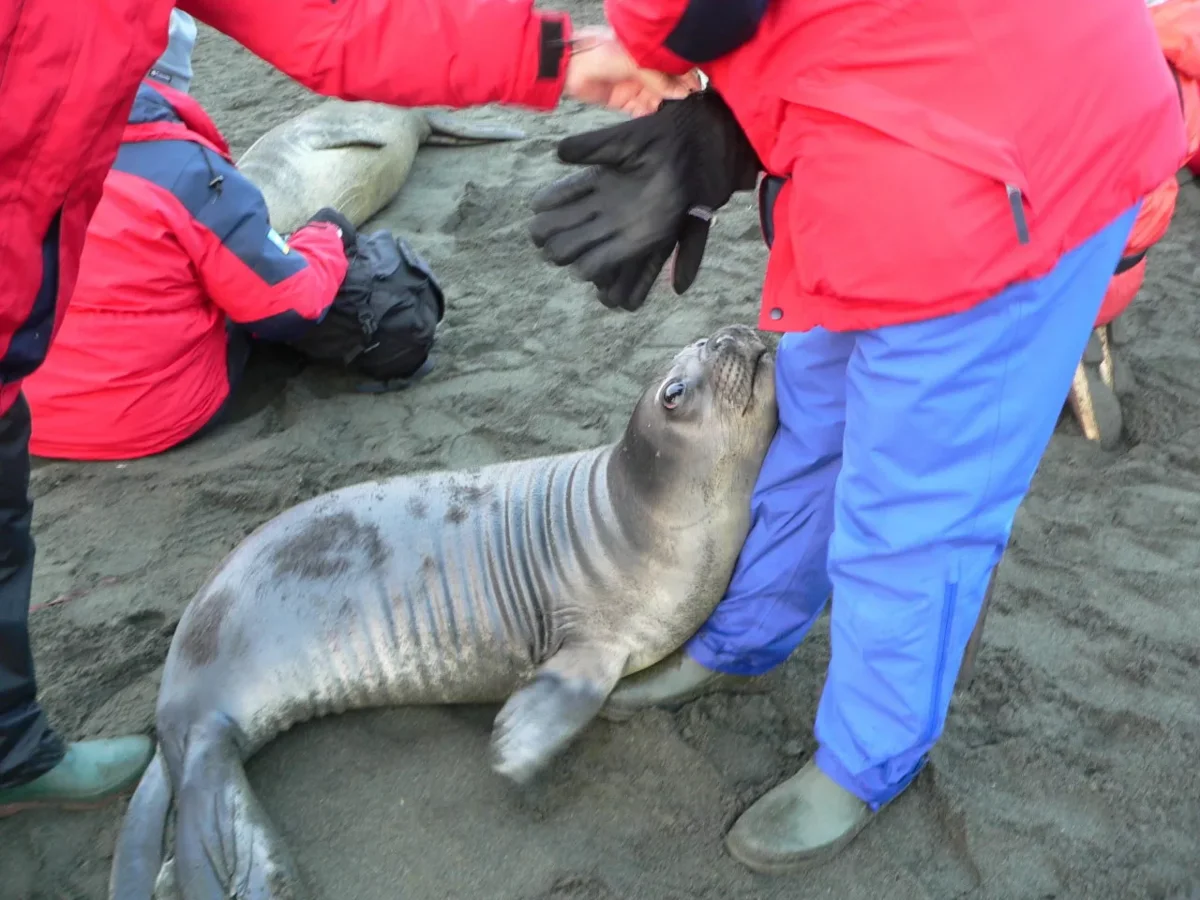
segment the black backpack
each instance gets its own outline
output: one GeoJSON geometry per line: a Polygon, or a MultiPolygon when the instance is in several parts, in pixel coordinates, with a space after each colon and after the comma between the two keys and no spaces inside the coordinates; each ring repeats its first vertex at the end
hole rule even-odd
{"type": "Polygon", "coordinates": [[[386,384],[412,377],[425,367],[434,343],[436,327],[443,319],[445,308],[444,292],[428,264],[407,242],[385,230],[357,234],[354,250],[348,253],[348,272],[324,320],[310,329],[302,338],[288,343],[314,361],[336,364],[386,384]]]}

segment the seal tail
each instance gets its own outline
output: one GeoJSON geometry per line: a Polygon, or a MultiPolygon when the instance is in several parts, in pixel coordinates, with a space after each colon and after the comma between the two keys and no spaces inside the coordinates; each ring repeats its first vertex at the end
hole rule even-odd
{"type": "Polygon", "coordinates": [[[527,137],[526,131],[516,128],[494,125],[474,125],[437,112],[427,112],[426,117],[431,132],[424,143],[433,146],[459,146],[522,140],[527,137]]]}
{"type": "Polygon", "coordinates": [[[234,735],[234,726],[226,720],[214,731],[189,735],[176,802],[174,878],[182,900],[300,900],[309,896],[290,853],[250,787],[234,735]]]}
{"type": "Polygon", "coordinates": [[[156,879],[163,865],[166,825],[172,799],[172,792],[160,746],[142,777],[129,803],[116,846],[109,884],[109,900],[150,900],[154,895],[156,879]]]}

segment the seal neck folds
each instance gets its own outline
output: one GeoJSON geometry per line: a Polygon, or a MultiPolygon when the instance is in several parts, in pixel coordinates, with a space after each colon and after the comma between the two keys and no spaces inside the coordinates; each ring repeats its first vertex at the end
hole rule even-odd
{"type": "Polygon", "coordinates": [[[610,461],[612,446],[541,461],[505,485],[510,494],[492,505],[491,536],[482,561],[494,604],[508,608],[519,636],[530,649],[533,663],[549,657],[573,630],[573,611],[592,606],[595,599],[618,589],[623,572],[613,562],[627,558],[631,539],[610,495],[610,461]]]}

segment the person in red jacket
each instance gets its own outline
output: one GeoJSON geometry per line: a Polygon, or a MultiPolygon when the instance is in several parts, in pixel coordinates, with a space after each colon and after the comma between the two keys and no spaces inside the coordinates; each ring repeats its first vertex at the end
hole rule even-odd
{"type": "MultiPolygon", "coordinates": [[[[1071,406],[1087,438],[1109,445],[1119,439],[1124,424],[1120,398],[1134,389],[1132,375],[1116,348],[1128,338],[1122,317],[1139,292],[1145,277],[1149,251],[1165,235],[1174,214],[1179,187],[1175,172],[1143,200],[1126,246],[1124,256],[1108,288],[1096,318],[1094,331],[1074,379],[1070,396],[1071,406]]],[[[1175,79],[1187,133],[1185,156],[1190,169],[1200,151],[1200,2],[1196,0],[1159,0],[1147,3],[1163,52],[1175,79]]]]}
{"type": "Polygon", "coordinates": [[[335,299],[347,271],[346,241],[354,238],[350,222],[317,221],[296,230],[284,241],[271,227],[262,193],[234,166],[225,140],[200,105],[187,95],[149,79],[140,86],[122,144],[89,227],[72,301],[41,367],[24,381],[24,392],[32,414],[31,452],[39,457],[80,460],[129,459],[159,453],[192,438],[216,421],[246,364],[250,337],[284,342],[302,336],[310,325],[320,322],[335,299]]]}
{"type": "MultiPolygon", "coordinates": [[[[637,62],[671,73],[699,65],[710,80],[706,91],[664,106],[651,116],[562,140],[560,159],[588,167],[551,185],[535,198],[531,233],[547,259],[596,284],[605,305],[636,308],[672,254],[675,292],[683,292],[697,272],[711,213],[759,178],[763,234],[770,249],[758,325],[781,334],[775,371],[780,423],[753,494],[751,529],[723,600],[682,652],[617,687],[609,706],[618,716],[647,705],[676,703],[771,669],[790,656],[830,600],[831,659],[815,721],[816,753],[797,773],[745,810],[725,839],[730,855],[758,872],[783,873],[829,859],[913,781],[937,740],[1016,513],[1049,440],[1141,200],[1180,167],[1187,147],[1178,94],[1144,4],[1122,0],[928,0],[920,3],[792,2],[781,0],[606,0],[606,16],[637,62]]],[[[687,394],[672,398],[672,415],[688,415],[687,394]]]]}
{"type": "MultiPolygon", "coordinates": [[[[49,724],[39,704],[28,632],[28,611],[34,561],[29,490],[30,415],[21,384],[42,362],[64,315],[77,280],[85,234],[118,151],[141,82],[166,45],[173,0],[28,0],[0,5],[0,225],[0,815],[43,804],[84,804],[116,797],[137,781],[153,751],[145,736],[65,743],[49,724]]],[[[367,0],[180,0],[179,8],[230,37],[315,92],[348,100],[371,100],[407,106],[509,103],[546,111],[564,95],[637,113],[649,112],[663,96],[683,96],[691,82],[639,69],[604,30],[575,33],[566,14],[534,10],[532,0],[445,0],[437,3],[367,0]]]]}

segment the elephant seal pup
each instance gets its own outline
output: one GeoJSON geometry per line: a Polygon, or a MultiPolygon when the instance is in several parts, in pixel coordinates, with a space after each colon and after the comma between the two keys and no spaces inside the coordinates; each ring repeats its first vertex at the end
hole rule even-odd
{"type": "Polygon", "coordinates": [[[148,900],[164,857],[165,824],[174,805],[174,855],[162,872],[186,900],[294,900],[308,895],[283,844],[249,785],[242,764],[281,731],[305,720],[350,709],[398,705],[502,702],[491,741],[494,770],[519,783],[531,777],[585,728],[621,677],[650,666],[680,646],[704,621],[722,596],[749,528],[751,491],[777,424],[773,355],[754,330],[733,325],[681,350],[642,393],[620,441],[597,449],[492,465],[472,471],[406,476],[345,487],[304,502],[262,525],[228,556],[187,607],[178,625],[166,659],[156,714],[158,750],[128,807],[109,880],[111,900],[148,900]]]}
{"type": "Polygon", "coordinates": [[[366,101],[352,102],[331,98],[270,129],[251,145],[237,162],[238,169],[263,192],[272,228],[285,235],[297,229],[322,207],[334,207],[358,228],[390,202],[405,184],[420,146],[427,144],[463,145],[523,139],[526,133],[516,128],[466,125],[439,113],[366,101]]]}

